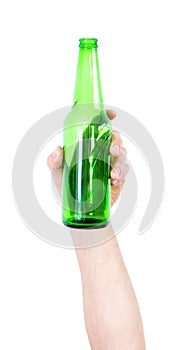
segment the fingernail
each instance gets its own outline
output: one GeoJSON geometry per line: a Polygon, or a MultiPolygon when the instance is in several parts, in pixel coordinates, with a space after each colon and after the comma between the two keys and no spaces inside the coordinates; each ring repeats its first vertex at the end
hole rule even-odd
{"type": "Polygon", "coordinates": [[[57,150],[55,150],[52,154],[52,158],[55,159],[57,156],[57,150]]]}
{"type": "Polygon", "coordinates": [[[119,180],[115,180],[113,182],[112,180],[112,184],[115,186],[118,185],[120,181],[119,180]]]}
{"type": "Polygon", "coordinates": [[[116,170],[115,167],[112,171],[112,174],[111,174],[113,178],[118,179],[120,175],[120,169],[117,168],[116,170]]]}
{"type": "Polygon", "coordinates": [[[112,144],[111,147],[111,152],[117,155],[119,155],[120,150],[118,145],[114,144],[112,144]]]}

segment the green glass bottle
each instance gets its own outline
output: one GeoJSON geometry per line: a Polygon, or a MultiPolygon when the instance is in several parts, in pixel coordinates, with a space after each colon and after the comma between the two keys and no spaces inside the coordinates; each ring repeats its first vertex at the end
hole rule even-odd
{"type": "Polygon", "coordinates": [[[63,135],[64,151],[63,171],[62,194],[62,218],[64,224],[71,227],[84,228],[99,228],[108,225],[110,214],[110,156],[109,152],[112,128],[109,120],[104,110],[98,60],[97,45],[97,39],[89,38],[80,39],[78,64],[77,71],[73,107],[65,119],[63,135]]]}

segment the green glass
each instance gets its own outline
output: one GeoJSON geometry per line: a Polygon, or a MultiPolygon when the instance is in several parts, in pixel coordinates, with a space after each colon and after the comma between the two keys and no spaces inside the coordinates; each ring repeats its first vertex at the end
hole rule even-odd
{"type": "Polygon", "coordinates": [[[112,129],[111,124],[104,110],[98,60],[97,45],[97,39],[88,38],[80,39],[78,64],[77,71],[73,107],[65,119],[63,135],[64,151],[62,193],[62,218],[64,224],[71,227],[84,228],[99,228],[108,225],[110,214],[110,156],[109,152],[111,137],[111,133],[112,129]]]}

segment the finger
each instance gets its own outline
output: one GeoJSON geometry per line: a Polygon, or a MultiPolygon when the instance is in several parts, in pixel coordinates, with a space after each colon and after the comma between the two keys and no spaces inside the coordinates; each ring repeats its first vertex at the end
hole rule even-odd
{"type": "Polygon", "coordinates": [[[111,121],[113,119],[117,116],[117,113],[113,110],[108,110],[110,109],[106,110],[106,113],[108,117],[111,121]]]}
{"type": "Polygon", "coordinates": [[[114,167],[111,171],[111,178],[112,184],[114,180],[115,181],[120,180],[120,172],[121,172],[119,167],[114,168],[116,167],[114,167]]]}
{"type": "Polygon", "coordinates": [[[59,145],[54,152],[50,155],[48,156],[47,160],[47,164],[50,170],[53,171],[60,169],[62,166],[63,155],[63,151],[61,147],[59,145]]]}
{"type": "Polygon", "coordinates": [[[112,183],[112,187],[115,189],[119,189],[119,191],[120,191],[125,181],[125,179],[121,179],[123,180],[113,180],[112,183]]]}
{"type": "Polygon", "coordinates": [[[119,155],[115,157],[116,156],[111,156],[111,166],[112,168],[115,167],[119,166],[119,164],[124,164],[126,162],[127,156],[127,152],[125,148],[123,146],[120,150],[119,148],[119,155]]]}
{"type": "Polygon", "coordinates": [[[112,169],[111,172],[111,178],[112,184],[118,183],[123,180],[124,180],[127,173],[129,169],[129,167],[127,163],[123,164],[119,164],[112,169]]]}
{"type": "Polygon", "coordinates": [[[123,146],[120,150],[120,152],[119,156],[115,159],[114,166],[121,164],[124,164],[126,162],[127,156],[127,151],[123,146]]]}
{"type": "Polygon", "coordinates": [[[120,153],[121,153],[120,156],[123,155],[126,157],[127,155],[127,151],[125,147],[122,147],[120,153]]]}
{"type": "Polygon", "coordinates": [[[126,163],[122,165],[122,171],[120,176],[120,180],[123,181],[125,178],[129,170],[129,165],[126,163]]]}
{"type": "Polygon", "coordinates": [[[115,130],[113,130],[112,135],[112,140],[110,148],[110,154],[115,157],[119,156],[120,154],[120,150],[122,147],[122,139],[119,133],[115,130]]]}

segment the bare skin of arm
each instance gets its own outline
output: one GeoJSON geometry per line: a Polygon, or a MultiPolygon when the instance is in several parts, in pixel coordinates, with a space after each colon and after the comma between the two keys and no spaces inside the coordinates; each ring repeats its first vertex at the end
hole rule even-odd
{"type": "MultiPolygon", "coordinates": [[[[145,343],[142,322],[136,297],[127,271],[115,236],[111,224],[106,227],[95,231],[95,235],[101,234],[106,237],[112,237],[104,243],[97,246],[81,249],[76,249],[76,253],[80,269],[82,282],[83,292],[84,315],[87,332],[92,350],[145,350],[145,343]]],[[[112,158],[111,185],[111,205],[113,205],[119,197],[128,169],[126,162],[126,151],[122,144],[121,136],[115,131],[113,131],[110,151],[112,158]]],[[[62,178],[62,162],[63,154],[61,146],[57,148],[48,158],[47,162],[53,177],[54,182],[59,192],[61,192],[62,178]]],[[[87,235],[87,230],[70,229],[74,244],[77,240],[78,235],[84,239],[87,235]]],[[[112,119],[117,115],[112,111],[107,111],[109,118],[112,119]]]]}

